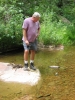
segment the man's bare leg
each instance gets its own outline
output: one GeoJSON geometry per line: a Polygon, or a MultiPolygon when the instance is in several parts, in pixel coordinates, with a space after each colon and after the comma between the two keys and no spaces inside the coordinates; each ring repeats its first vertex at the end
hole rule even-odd
{"type": "Polygon", "coordinates": [[[28,61],[29,50],[25,50],[24,53],[24,61],[28,61]]]}
{"type": "Polygon", "coordinates": [[[34,67],[34,63],[35,51],[33,50],[31,50],[30,59],[30,69],[35,70],[37,69],[34,67]]]}
{"type": "Polygon", "coordinates": [[[34,49],[33,51],[32,49],[30,55],[30,60],[33,60],[34,62],[35,53],[34,49]]]}
{"type": "Polygon", "coordinates": [[[24,63],[25,65],[24,70],[27,70],[28,72],[28,60],[29,50],[25,50],[24,53],[24,63]]]}

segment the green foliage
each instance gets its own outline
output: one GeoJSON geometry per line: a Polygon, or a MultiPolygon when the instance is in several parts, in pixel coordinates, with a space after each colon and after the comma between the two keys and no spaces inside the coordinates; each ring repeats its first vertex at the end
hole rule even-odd
{"type": "Polygon", "coordinates": [[[2,51],[8,51],[10,49],[14,49],[12,48],[16,47],[20,45],[22,41],[21,42],[22,38],[22,27],[23,15],[20,13],[18,13],[18,10],[14,8],[14,6],[8,8],[6,4],[5,6],[5,7],[2,7],[1,8],[0,13],[4,16],[0,16],[0,20],[1,18],[0,23],[0,51],[4,52],[2,51]],[[6,6],[7,9],[8,11],[5,10],[5,8],[6,6]]]}
{"type": "Polygon", "coordinates": [[[70,45],[74,45],[75,43],[75,11],[75,1],[73,0],[40,0],[32,0],[34,1],[28,0],[10,0],[0,0],[0,51],[4,50],[8,50],[9,48],[13,48],[21,44],[22,32],[22,25],[23,21],[26,16],[32,16],[33,12],[38,11],[41,15],[41,20],[40,18],[41,26],[41,30],[39,38],[39,41],[44,43],[45,45],[52,44],[59,45],[57,44],[70,45]],[[70,23],[63,21],[61,21],[61,18],[57,16],[60,16],[58,15],[64,16],[70,23]]]}
{"type": "Polygon", "coordinates": [[[39,41],[44,43],[46,45],[53,44],[57,45],[61,44],[66,45],[71,45],[75,44],[75,33],[74,35],[75,29],[73,24],[67,24],[60,21],[62,20],[57,21],[59,20],[52,20],[56,17],[54,17],[56,14],[52,12],[51,13],[47,13],[46,16],[44,13],[43,19],[44,17],[43,23],[41,25],[41,30],[40,34],[41,32],[39,39],[39,41]]]}

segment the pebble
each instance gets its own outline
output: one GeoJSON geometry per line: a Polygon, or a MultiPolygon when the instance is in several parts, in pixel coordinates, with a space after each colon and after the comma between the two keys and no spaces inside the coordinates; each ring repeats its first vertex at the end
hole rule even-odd
{"type": "Polygon", "coordinates": [[[58,72],[56,72],[55,75],[58,75],[58,72]]]}

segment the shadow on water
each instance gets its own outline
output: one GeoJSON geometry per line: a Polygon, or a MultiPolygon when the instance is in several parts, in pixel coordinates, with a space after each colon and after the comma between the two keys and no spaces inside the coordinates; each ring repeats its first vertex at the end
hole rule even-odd
{"type": "MultiPolygon", "coordinates": [[[[34,86],[30,86],[25,84],[11,83],[7,83],[0,81],[0,100],[74,100],[75,98],[75,47],[73,46],[71,47],[67,47],[63,50],[55,51],[39,51],[36,53],[35,60],[35,64],[36,66],[40,71],[42,79],[38,84],[34,86]],[[61,67],[58,69],[51,68],[48,66],[53,66],[53,65],[61,67]],[[25,99],[25,95],[27,98],[27,95],[31,97],[33,97],[33,99],[25,99]]],[[[23,66],[23,51],[20,51],[20,52],[8,54],[0,55],[0,62],[6,62],[18,64],[22,64],[23,66]]]]}

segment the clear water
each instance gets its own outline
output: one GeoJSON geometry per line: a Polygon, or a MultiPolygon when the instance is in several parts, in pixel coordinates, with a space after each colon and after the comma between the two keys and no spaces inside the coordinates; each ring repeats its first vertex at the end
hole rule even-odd
{"type": "MultiPolygon", "coordinates": [[[[35,60],[35,64],[36,66],[40,71],[42,78],[41,82],[40,80],[39,83],[35,86],[30,86],[25,84],[11,83],[7,83],[0,81],[0,100],[19,100],[16,98],[19,98],[26,95],[33,95],[35,96],[33,97],[37,99],[36,100],[40,99],[38,100],[74,100],[75,96],[75,47],[73,46],[69,47],[64,48],[64,50],[54,51],[55,50],[51,51],[39,51],[36,53],[35,60]],[[53,69],[48,66],[54,66],[52,65],[59,66],[61,67],[58,69],[53,69]]],[[[0,55],[0,62],[6,62],[18,64],[22,64],[23,66],[23,51],[19,52],[7,54],[0,55]]],[[[34,100],[36,99],[32,99],[34,100]]]]}

